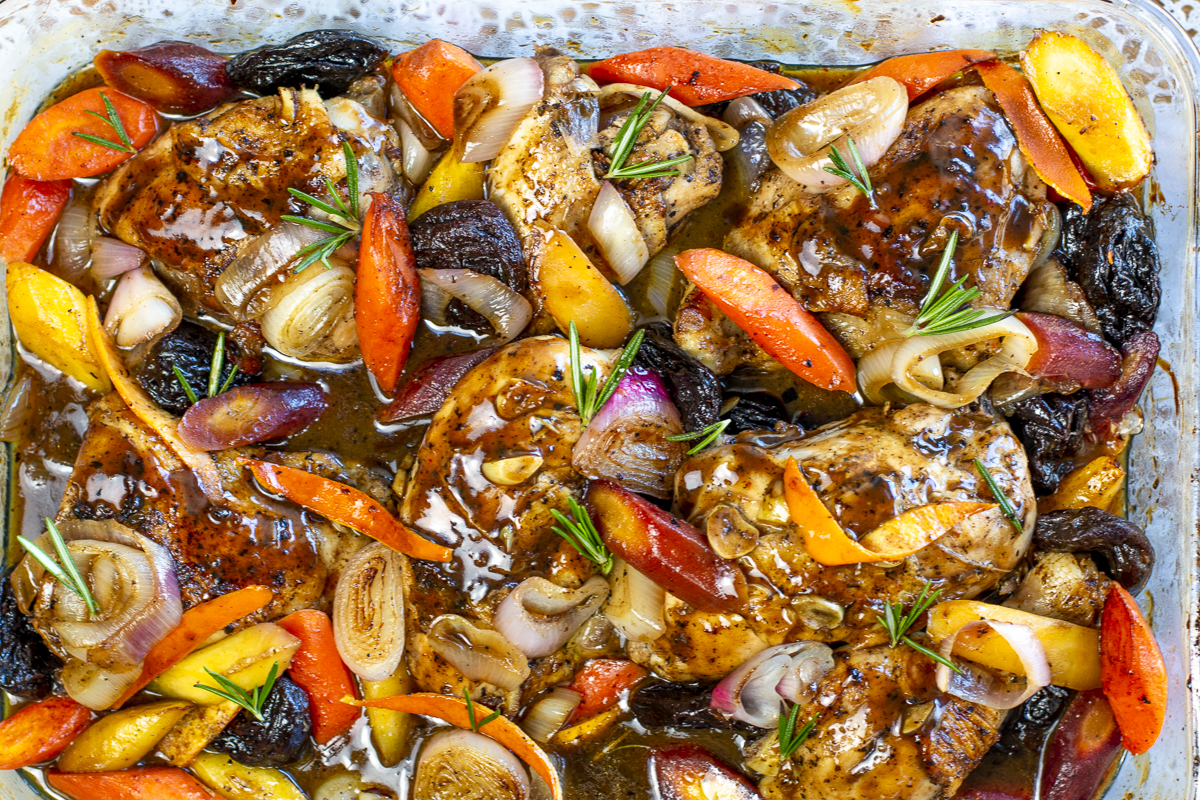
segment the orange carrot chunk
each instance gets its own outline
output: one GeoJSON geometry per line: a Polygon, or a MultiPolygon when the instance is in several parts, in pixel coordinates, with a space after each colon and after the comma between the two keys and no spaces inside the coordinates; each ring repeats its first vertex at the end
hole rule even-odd
{"type": "Polygon", "coordinates": [[[19,261],[30,262],[34,258],[53,229],[60,215],[70,200],[71,181],[38,181],[29,179],[14,173],[9,175],[0,194],[0,261],[7,262],[19,261]]]}
{"type": "Polygon", "coordinates": [[[354,529],[402,553],[418,559],[445,562],[451,561],[453,551],[423,538],[396,520],[383,506],[353,487],[302,470],[247,458],[245,463],[264,487],[330,520],[354,529]]]}
{"type": "Polygon", "coordinates": [[[392,68],[393,79],[415,110],[436,129],[443,138],[452,140],[454,132],[453,100],[456,92],[467,80],[484,68],[475,58],[458,46],[436,39],[397,57],[392,68]]]}
{"type": "Polygon", "coordinates": [[[18,769],[55,758],[81,733],[87,728],[92,717],[92,711],[72,699],[63,697],[51,697],[22,708],[12,716],[0,722],[0,770],[18,769]]]}
{"type": "Polygon", "coordinates": [[[312,609],[305,609],[291,614],[278,621],[278,625],[301,640],[301,645],[294,655],[288,669],[290,677],[308,693],[313,727],[313,738],[321,746],[348,731],[361,712],[355,707],[341,701],[346,696],[358,697],[352,674],[342,660],[336,647],[330,618],[325,613],[312,609]]]}
{"type": "Polygon", "coordinates": [[[355,288],[355,324],[364,361],[382,391],[389,393],[395,389],[407,359],[420,317],[420,285],[415,266],[415,261],[403,209],[399,203],[382,193],[372,193],[372,202],[364,221],[355,288]]]}
{"type": "Polygon", "coordinates": [[[946,79],[974,64],[994,59],[996,55],[990,51],[963,49],[909,55],[894,57],[878,64],[851,81],[851,85],[877,77],[890,77],[904,85],[910,102],[924,94],[946,79]]]}
{"type": "Polygon", "coordinates": [[[1115,580],[1111,585],[1101,615],[1100,651],[1102,689],[1110,704],[1120,730],[1124,747],[1132,753],[1141,754],[1150,749],[1160,734],[1165,718],[1167,695],[1167,676],[1164,661],[1153,633],[1133,597],[1115,580]]]}
{"type": "Polygon", "coordinates": [[[212,792],[189,774],[178,768],[161,766],[137,768],[119,771],[91,773],[63,773],[51,772],[46,775],[46,781],[53,788],[76,800],[220,800],[220,796],[212,792]]]}
{"type": "Polygon", "coordinates": [[[130,141],[133,152],[145,148],[160,130],[160,118],[149,105],[109,87],[100,87],[83,91],[51,107],[34,118],[20,133],[9,149],[9,161],[16,172],[28,178],[44,181],[62,180],[100,175],[109,172],[130,158],[135,153],[122,148],[123,143],[117,131],[107,122],[108,112],[104,97],[111,102],[130,141]],[[102,145],[80,137],[77,133],[110,141],[114,146],[102,145]]]}
{"type": "Polygon", "coordinates": [[[753,67],[747,64],[725,60],[703,53],[669,46],[657,47],[620,55],[594,63],[587,70],[589,75],[599,83],[631,83],[661,91],[671,86],[670,96],[689,106],[694,106],[723,101],[750,94],[768,91],[799,88],[799,84],[790,78],[753,67]]]}

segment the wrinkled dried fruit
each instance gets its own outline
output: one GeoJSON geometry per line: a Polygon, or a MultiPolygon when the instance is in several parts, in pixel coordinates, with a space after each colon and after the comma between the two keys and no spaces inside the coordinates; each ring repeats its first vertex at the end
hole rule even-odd
{"type": "MultiPolygon", "coordinates": [[[[815,100],[818,96],[817,92],[801,81],[797,80],[800,85],[797,89],[783,89],[755,94],[750,96],[756,101],[775,119],[785,113],[815,100]]],[[[749,62],[751,66],[775,74],[782,74],[782,63],[766,60],[749,62]]]]}
{"type": "Polygon", "coordinates": [[[634,361],[634,365],[657,373],[664,379],[671,399],[679,411],[685,430],[689,432],[699,431],[717,421],[722,399],[720,382],[712,372],[675,343],[670,326],[664,323],[656,323],[645,327],[645,336],[634,361]]]}
{"type": "Polygon", "coordinates": [[[443,269],[468,269],[497,279],[518,293],[525,294],[528,288],[528,278],[525,259],[515,230],[499,207],[487,200],[458,200],[432,208],[411,223],[410,234],[418,268],[443,269]]]}
{"type": "Polygon", "coordinates": [[[239,714],[211,744],[209,748],[229,755],[242,764],[257,767],[282,767],[299,761],[308,751],[311,726],[308,694],[287,675],[280,675],[262,710],[264,721],[260,722],[246,713],[239,714]]]}
{"type": "Polygon", "coordinates": [[[62,662],[49,651],[40,635],[30,625],[29,618],[20,611],[8,575],[0,576],[0,688],[17,695],[41,698],[48,694],[53,682],[54,674],[62,662]]]}
{"type": "Polygon", "coordinates": [[[1056,256],[1068,269],[1073,280],[1079,283],[1086,298],[1100,320],[1104,335],[1119,348],[1136,333],[1153,328],[1161,299],[1160,268],[1152,223],[1131,194],[1111,198],[1097,198],[1091,211],[1085,214],[1077,207],[1068,207],[1063,213],[1062,233],[1056,256]]]}
{"type": "Polygon", "coordinates": [[[1151,574],[1155,559],[1154,549],[1143,530],[1130,521],[1098,508],[1088,507],[1080,509],[1065,509],[1038,516],[1034,533],[1034,543],[1039,549],[1050,552],[1087,552],[1092,554],[1104,572],[1131,592],[1139,591],[1151,574]]]}
{"type": "MultiPolygon", "coordinates": [[[[213,353],[219,337],[208,329],[185,320],[171,333],[159,340],[139,363],[131,369],[136,380],[159,406],[176,415],[182,414],[192,405],[172,367],[178,367],[195,392],[203,396],[209,382],[213,353]]],[[[220,380],[223,386],[235,364],[242,364],[241,349],[235,342],[227,340],[225,362],[220,380]]],[[[234,378],[233,385],[244,385],[254,379],[242,368],[234,378]]]]}
{"type": "Polygon", "coordinates": [[[102,50],[94,59],[96,69],[109,85],[150,105],[160,112],[181,114],[190,116],[203,113],[239,93],[225,72],[227,58],[198,45],[184,42],[168,41],[129,51],[102,50]]]}
{"type": "Polygon", "coordinates": [[[240,87],[264,95],[273,93],[280,87],[315,87],[325,98],[344,93],[351,83],[379,65],[387,55],[386,49],[373,39],[348,30],[318,30],[300,34],[281,44],[265,46],[232,58],[226,66],[227,75],[240,87]]]}
{"type": "Polygon", "coordinates": [[[725,433],[734,434],[749,431],[773,431],[778,421],[788,421],[791,417],[782,401],[774,395],[767,392],[749,392],[745,393],[732,393],[725,399],[736,402],[724,416],[731,421],[725,433]]]}
{"type": "Polygon", "coordinates": [[[1010,421],[1028,455],[1033,485],[1038,494],[1051,494],[1057,489],[1061,480],[1075,466],[1071,460],[1081,448],[1088,418],[1088,403],[1083,393],[1069,396],[1051,394],[1041,395],[1014,403],[1011,407],[1013,415],[1010,421]]]}
{"type": "Polygon", "coordinates": [[[235,387],[214,397],[200,400],[185,413],[179,426],[179,437],[190,446],[203,450],[221,450],[289,436],[300,432],[318,419],[329,407],[329,399],[320,384],[280,382],[235,387]]]}

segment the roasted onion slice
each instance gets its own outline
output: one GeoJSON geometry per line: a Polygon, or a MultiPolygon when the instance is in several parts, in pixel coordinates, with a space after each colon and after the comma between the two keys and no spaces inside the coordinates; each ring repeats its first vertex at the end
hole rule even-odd
{"type": "Polygon", "coordinates": [[[530,302],[497,279],[468,269],[419,269],[422,286],[422,312],[437,322],[439,315],[444,313],[449,297],[456,298],[491,322],[500,344],[514,340],[532,319],[533,311],[530,302]]]}
{"type": "Polygon", "coordinates": [[[429,631],[428,637],[431,648],[466,677],[472,681],[494,685],[505,691],[514,691],[531,675],[528,660],[519,648],[498,631],[480,627],[458,615],[443,615],[434,621],[429,631]]]}
{"type": "Polygon", "coordinates": [[[834,166],[828,153],[835,146],[848,163],[852,163],[847,141],[852,138],[865,167],[869,168],[880,160],[901,132],[908,108],[907,93],[903,85],[891,78],[877,77],[833,92],[783,115],[768,129],[766,137],[768,151],[775,164],[806,191],[815,193],[846,184],[846,179],[827,172],[824,168],[834,166]]]}
{"type": "Polygon", "coordinates": [[[945,659],[951,659],[954,646],[960,636],[973,634],[990,629],[1003,638],[1019,658],[1025,677],[1024,684],[1013,684],[1005,678],[996,676],[984,668],[961,660],[957,662],[959,672],[954,672],[943,663],[937,667],[936,680],[939,689],[962,699],[995,709],[1009,709],[1017,707],[1052,682],[1051,670],[1044,647],[1035,632],[1026,625],[988,620],[978,620],[964,625],[943,641],[940,647],[940,655],[945,659]]]}
{"type": "Polygon", "coordinates": [[[261,318],[263,336],[269,345],[288,357],[304,358],[324,355],[344,360],[339,351],[357,345],[357,337],[348,342],[336,341],[341,323],[348,318],[353,331],[353,304],[355,272],[347,267],[336,262],[331,270],[317,264],[289,277],[286,281],[272,289],[266,301],[267,307],[261,318]]]}
{"type": "Polygon", "coordinates": [[[426,742],[419,756],[414,779],[413,800],[527,800],[530,796],[530,784],[528,774],[518,758],[492,738],[470,731],[458,729],[438,732],[426,742]]]}
{"type": "MultiPolygon", "coordinates": [[[[149,267],[142,266],[124,273],[117,284],[104,320],[104,326],[119,347],[128,348],[151,343],[175,329],[182,320],[182,309],[177,299],[155,275],[149,267]]],[[[132,247],[139,258],[143,254],[132,247]]],[[[95,257],[100,258],[101,252],[98,248],[95,257]]]]}
{"type": "Polygon", "coordinates": [[[336,587],[332,616],[335,642],[342,659],[351,670],[365,680],[376,681],[383,680],[394,674],[404,654],[405,632],[403,580],[406,566],[403,555],[380,543],[373,543],[358,551],[343,568],[336,587]]]}
{"type": "MultiPolygon", "coordinates": [[[[14,576],[14,585],[21,608],[31,615],[34,626],[58,654],[69,662],[62,679],[75,700],[96,710],[107,708],[139,674],[137,667],[151,647],[177,626],[183,614],[179,587],[172,559],[166,548],[113,521],[68,520],[58,525],[65,543],[98,605],[98,615],[91,617],[82,598],[55,579],[34,559],[26,555],[14,576]]],[[[34,543],[45,552],[54,552],[47,534],[34,543]]]]}
{"type": "Polygon", "coordinates": [[[578,589],[567,589],[540,577],[528,578],[515,588],[498,607],[493,620],[495,629],[527,656],[533,658],[550,655],[556,651],[598,610],[609,594],[609,587],[603,578],[594,576],[578,589]]]}
{"type": "Polygon", "coordinates": [[[535,59],[526,57],[500,61],[475,74],[457,90],[454,100],[454,120],[455,146],[461,154],[462,163],[476,163],[494,159],[507,144],[521,122],[532,107],[543,98],[544,75],[541,67],[535,59]]]}

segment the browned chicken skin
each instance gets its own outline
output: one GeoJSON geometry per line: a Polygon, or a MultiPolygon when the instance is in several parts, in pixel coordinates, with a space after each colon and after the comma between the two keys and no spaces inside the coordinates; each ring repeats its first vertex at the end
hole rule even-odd
{"type": "Polygon", "coordinates": [[[813,312],[837,311],[864,317],[872,303],[914,313],[952,228],[960,235],[953,278],[968,274],[982,292],[978,304],[1006,309],[1038,254],[1051,208],[1044,184],[1022,156],[1013,133],[989,90],[981,86],[965,86],[940,93],[910,110],[900,137],[869,172],[879,208],[872,211],[866,198],[850,185],[821,194],[807,194],[778,170],[768,171],[741,223],[726,237],[726,249],[770,271],[813,312]]]}
{"type": "MultiPolygon", "coordinates": [[[[229,504],[214,506],[197,487],[194,478],[174,454],[124,404],[115,393],[93,403],[89,411],[91,421],[60,507],[59,519],[114,519],[166,547],[174,560],[185,608],[250,584],[266,585],[276,593],[271,603],[242,624],[276,618],[297,609],[322,605],[342,562],[365,541],[355,533],[343,533],[323,519],[254,491],[233,455],[218,454],[216,461],[229,504]]],[[[329,472],[330,465],[326,458],[293,454],[288,459],[294,466],[329,472]]]]}
{"type": "Polygon", "coordinates": [[[1035,507],[1027,460],[1022,446],[1004,422],[986,416],[916,405],[894,412],[872,407],[801,438],[776,434],[746,434],[735,444],[709,449],[684,464],[677,473],[676,504],[686,518],[706,533],[718,554],[739,559],[750,582],[750,610],[744,615],[706,615],[676,601],[668,601],[668,634],[647,645],[630,645],[630,655],[670,680],[717,679],[766,646],[799,639],[843,640],[864,630],[880,631],[875,622],[885,602],[912,603],[928,580],[946,599],[978,597],[1018,564],[1028,545],[1035,507]],[[911,508],[949,501],[992,502],[992,498],[971,460],[980,457],[1026,522],[1025,533],[1016,533],[997,508],[968,519],[934,543],[900,562],[824,567],[810,557],[782,496],[782,473],[788,458],[795,457],[818,494],[845,528],[859,536],[911,508]]]}

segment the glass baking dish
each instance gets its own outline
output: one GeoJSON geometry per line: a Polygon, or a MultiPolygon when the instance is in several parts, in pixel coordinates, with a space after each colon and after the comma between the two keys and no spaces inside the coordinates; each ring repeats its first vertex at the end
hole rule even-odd
{"type": "MultiPolygon", "coordinates": [[[[527,55],[534,45],[550,45],[580,57],[597,57],[659,44],[677,44],[733,58],[769,58],[796,64],[857,65],[904,53],[964,46],[1014,52],[1039,28],[1063,30],[1083,37],[1116,65],[1153,133],[1157,162],[1152,189],[1163,269],[1163,302],[1157,329],[1163,343],[1162,364],[1142,402],[1147,431],[1134,440],[1129,501],[1132,518],[1146,527],[1158,551],[1158,566],[1143,598],[1161,643],[1171,679],[1168,717],[1162,737],[1149,755],[1127,759],[1110,791],[1113,798],[1195,800],[1200,782],[1200,695],[1187,688],[1200,674],[1200,568],[1198,564],[1196,348],[1197,198],[1197,90],[1200,85],[1200,55],[1176,21],[1150,0],[829,0],[825,2],[737,2],[733,0],[622,1],[500,0],[489,2],[430,0],[323,0],[319,3],[288,0],[104,0],[8,0],[0,6],[0,146],[5,149],[44,96],[70,72],[88,64],[98,49],[135,47],[166,39],[191,40],[231,52],[320,27],[348,27],[392,42],[394,52],[437,36],[483,56],[527,55]]],[[[22,772],[1,772],[0,799],[22,800],[39,796],[33,777],[22,772]]],[[[0,385],[8,383],[12,353],[5,303],[0,308],[0,385]]],[[[5,498],[14,484],[7,451],[1,464],[10,479],[0,484],[5,498]]],[[[2,553],[14,554],[4,525],[2,553]]]]}

